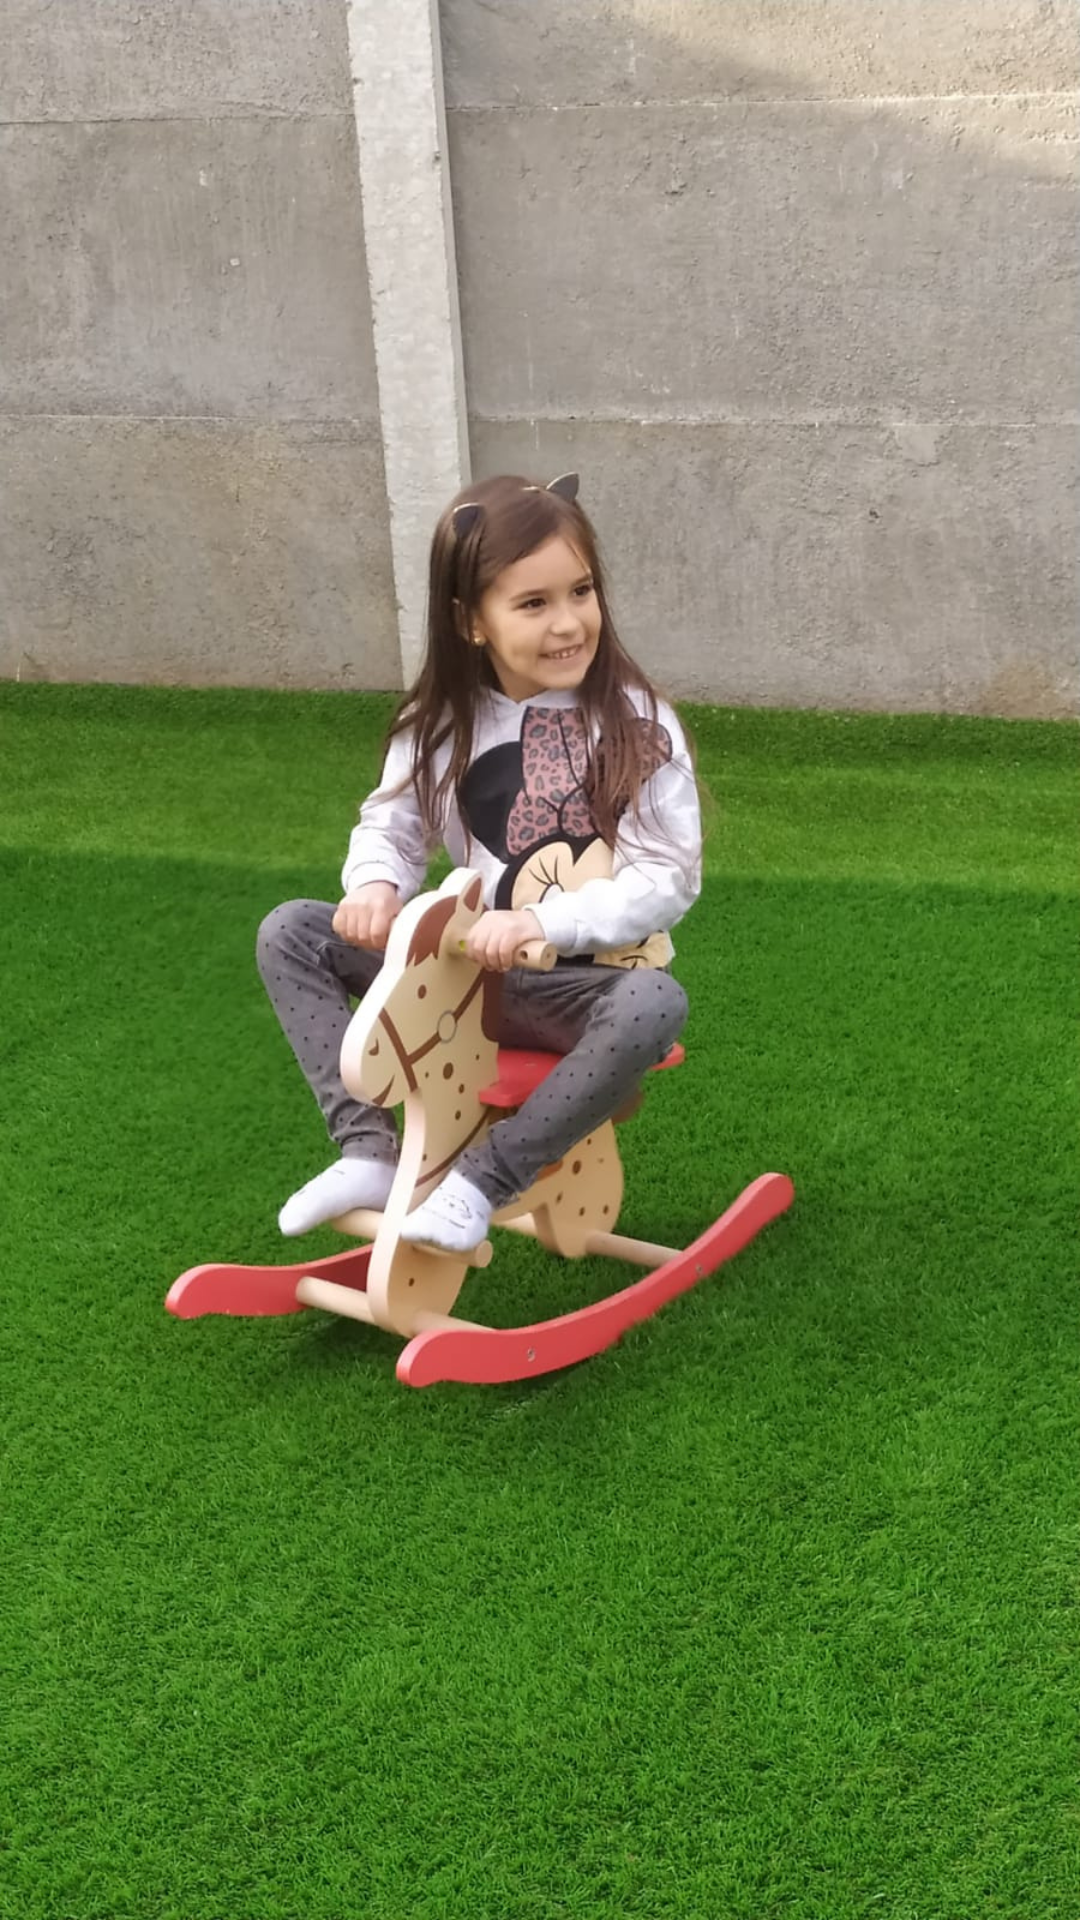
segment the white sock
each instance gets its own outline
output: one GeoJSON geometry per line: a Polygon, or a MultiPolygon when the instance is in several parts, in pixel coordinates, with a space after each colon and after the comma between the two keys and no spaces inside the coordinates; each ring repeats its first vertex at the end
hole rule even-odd
{"type": "Polygon", "coordinates": [[[462,1175],[452,1170],[426,1201],[408,1215],[400,1231],[401,1239],[411,1243],[426,1243],[452,1253],[468,1253],[485,1239],[490,1225],[493,1207],[484,1195],[462,1175]]]}
{"type": "Polygon", "coordinates": [[[292,1238],[300,1235],[357,1207],[381,1210],[385,1208],[396,1173],[396,1167],[356,1157],[344,1157],[292,1194],[279,1212],[278,1222],[281,1233],[292,1238]]]}

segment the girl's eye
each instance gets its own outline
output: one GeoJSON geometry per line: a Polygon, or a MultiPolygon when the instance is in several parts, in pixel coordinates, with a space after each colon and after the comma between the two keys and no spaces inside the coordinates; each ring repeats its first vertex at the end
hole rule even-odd
{"type": "Polygon", "coordinates": [[[592,594],[594,590],[593,583],[590,582],[575,589],[575,593],[581,597],[587,597],[592,594]]]}
{"type": "Polygon", "coordinates": [[[542,598],[536,597],[523,603],[523,610],[531,610],[541,607],[544,603],[542,598]]]}

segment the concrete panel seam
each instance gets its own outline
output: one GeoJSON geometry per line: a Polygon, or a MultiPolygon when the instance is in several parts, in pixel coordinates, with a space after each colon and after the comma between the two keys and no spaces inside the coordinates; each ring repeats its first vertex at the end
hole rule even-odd
{"type": "Polygon", "coordinates": [[[268,107],[237,112],[222,111],[185,114],[150,112],[143,114],[93,115],[56,115],[41,117],[26,117],[0,118],[0,128],[25,127],[35,129],[74,126],[100,126],[194,124],[236,124],[248,122],[277,121],[289,122],[313,119],[334,119],[347,121],[352,117],[347,108],[280,109],[268,107]]]}
{"type": "Polygon", "coordinates": [[[962,412],[948,414],[858,412],[824,409],[812,413],[792,411],[748,414],[682,411],[664,414],[625,410],[591,408],[588,413],[534,410],[495,414],[470,410],[470,420],[476,425],[569,425],[580,426],[624,425],[649,428],[694,427],[767,427],[802,428],[813,431],[835,427],[874,430],[884,430],[916,424],[941,426],[947,429],[972,427],[1006,430],[1080,425],[1080,411],[1066,410],[1052,414],[1032,413],[1020,418],[962,412]]]}
{"type": "Polygon", "coordinates": [[[373,422],[370,415],[320,415],[255,412],[226,414],[183,412],[153,413],[149,412],[55,411],[0,408],[0,422],[55,422],[123,424],[133,426],[166,424],[180,426],[220,425],[231,429],[260,431],[269,428],[293,427],[313,431],[329,428],[349,427],[370,431],[373,422]]]}
{"type": "MultiPolygon", "coordinates": [[[[1034,413],[1018,418],[962,413],[950,415],[911,413],[903,415],[823,411],[811,413],[740,414],[700,413],[661,414],[592,410],[586,415],[555,412],[490,413],[470,410],[470,420],[477,425],[626,425],[651,428],[688,427],[787,427],[814,430],[837,427],[877,430],[916,424],[1013,430],[1017,429],[1080,426],[1080,411],[1066,410],[1051,415],[1034,413]]],[[[120,423],[132,426],[166,424],[181,426],[216,425],[232,428],[263,428],[268,422],[263,414],[233,414],[63,411],[0,409],[0,422],[120,423]]],[[[370,428],[370,417],[357,415],[274,414],[270,425],[315,430],[336,427],[370,428]]]]}
{"type": "Polygon", "coordinates": [[[1007,101],[1067,101],[1080,99],[1080,89],[1063,89],[927,94],[845,95],[728,95],[669,98],[652,95],[611,100],[586,99],[556,103],[516,102],[447,105],[448,117],[473,117],[490,115],[525,116],[547,116],[579,112],[621,112],[635,109],[674,110],[731,108],[743,111],[766,108],[841,107],[856,110],[905,106],[956,104],[994,104],[1007,101]]]}

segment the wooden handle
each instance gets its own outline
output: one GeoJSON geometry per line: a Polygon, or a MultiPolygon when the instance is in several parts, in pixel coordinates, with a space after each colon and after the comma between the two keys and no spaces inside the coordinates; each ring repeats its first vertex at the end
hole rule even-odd
{"type": "MultiPolygon", "coordinates": [[[[525,969],[547,972],[553,970],[558,957],[555,947],[541,938],[537,938],[523,943],[515,952],[514,964],[525,969]]],[[[457,944],[459,951],[465,952],[465,940],[459,940],[457,944]]]]}
{"type": "Polygon", "coordinates": [[[556,964],[557,954],[553,945],[540,937],[523,943],[515,952],[515,964],[523,968],[545,972],[551,971],[556,964]]]}

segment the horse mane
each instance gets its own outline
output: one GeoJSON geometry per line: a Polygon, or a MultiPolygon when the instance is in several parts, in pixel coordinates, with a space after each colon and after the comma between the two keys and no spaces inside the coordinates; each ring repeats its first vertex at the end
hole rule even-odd
{"type": "Polygon", "coordinates": [[[416,965],[436,956],[446,927],[456,911],[458,902],[453,897],[438,901],[423,914],[412,936],[406,956],[406,965],[416,965]]]}

